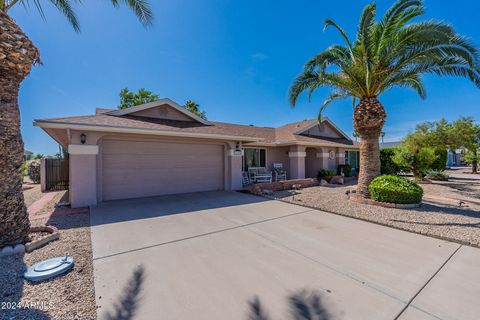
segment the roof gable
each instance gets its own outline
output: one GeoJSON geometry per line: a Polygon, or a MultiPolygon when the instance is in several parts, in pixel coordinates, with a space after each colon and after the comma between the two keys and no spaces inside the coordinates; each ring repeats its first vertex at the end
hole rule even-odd
{"type": "Polygon", "coordinates": [[[295,132],[295,134],[307,136],[319,137],[330,138],[339,138],[346,139],[351,141],[350,137],[335,125],[330,119],[326,118],[322,118],[321,123],[316,122],[295,132]]]}
{"type": "Polygon", "coordinates": [[[105,113],[105,114],[115,116],[124,116],[126,115],[143,117],[148,118],[183,121],[198,122],[209,126],[211,123],[190,112],[170,99],[161,99],[152,102],[120,110],[116,110],[105,113]]]}

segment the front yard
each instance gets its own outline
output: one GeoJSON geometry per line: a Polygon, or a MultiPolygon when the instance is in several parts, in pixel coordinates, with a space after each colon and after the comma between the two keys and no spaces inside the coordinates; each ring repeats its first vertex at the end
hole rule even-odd
{"type": "MultiPolygon", "coordinates": [[[[57,192],[37,213],[30,214],[31,226],[52,225],[58,228],[60,235],[60,239],[52,242],[43,247],[23,255],[18,254],[4,257],[0,257],[0,299],[5,305],[0,312],[0,319],[96,319],[96,308],[94,295],[92,257],[90,233],[90,220],[88,211],[69,215],[65,209],[55,209],[55,204],[63,199],[66,192],[57,192]],[[23,279],[23,273],[27,267],[44,259],[68,255],[74,258],[75,267],[68,274],[37,284],[31,283],[23,279]]],[[[49,195],[40,193],[40,185],[29,185],[24,191],[27,206],[30,206],[37,201],[41,201],[42,196],[49,195]]]]}
{"type": "Polygon", "coordinates": [[[322,186],[307,188],[297,191],[294,196],[292,191],[279,191],[274,193],[273,198],[318,209],[342,215],[370,221],[417,233],[449,239],[476,246],[480,246],[480,177],[474,175],[458,173],[452,170],[450,180],[446,182],[436,182],[421,185],[424,190],[424,200],[421,207],[412,209],[394,209],[349,202],[346,191],[354,189],[354,185],[335,187],[322,186]]]}

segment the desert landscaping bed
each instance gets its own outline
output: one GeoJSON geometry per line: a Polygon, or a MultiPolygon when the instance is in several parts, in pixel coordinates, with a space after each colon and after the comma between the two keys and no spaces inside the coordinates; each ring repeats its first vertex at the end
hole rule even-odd
{"type": "Polygon", "coordinates": [[[39,226],[47,224],[55,226],[59,229],[60,239],[52,242],[43,247],[25,255],[13,255],[0,258],[0,300],[6,304],[9,308],[1,310],[0,319],[96,319],[96,309],[94,292],[92,258],[90,231],[89,213],[84,211],[83,213],[64,216],[56,216],[45,219],[32,220],[32,226],[39,226]],[[45,259],[65,255],[73,256],[75,265],[72,271],[66,274],[47,281],[36,284],[31,283],[23,279],[22,275],[26,267],[45,259]]]}
{"type": "Polygon", "coordinates": [[[423,185],[425,198],[421,206],[417,208],[404,209],[388,208],[350,202],[345,191],[354,189],[353,185],[336,187],[320,186],[307,188],[297,191],[293,197],[293,191],[275,191],[271,197],[277,199],[342,215],[358,218],[409,231],[459,242],[480,247],[480,204],[476,204],[480,196],[480,180],[468,179],[463,177],[453,178],[448,182],[437,182],[423,185]],[[462,204],[454,199],[467,200],[462,204]]]}

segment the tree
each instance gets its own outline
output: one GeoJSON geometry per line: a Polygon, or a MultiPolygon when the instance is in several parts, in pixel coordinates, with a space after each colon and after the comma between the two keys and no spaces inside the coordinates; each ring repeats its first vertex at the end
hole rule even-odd
{"type": "Polygon", "coordinates": [[[434,148],[428,147],[426,134],[418,133],[411,133],[405,138],[399,148],[396,149],[393,159],[396,164],[401,168],[408,168],[413,174],[415,181],[421,181],[436,159],[435,150],[434,148]]]}
{"type": "Polygon", "coordinates": [[[117,109],[123,109],[147,103],[152,102],[159,99],[159,95],[147,90],[143,88],[139,89],[137,93],[131,91],[126,87],[121,90],[119,95],[120,97],[120,103],[117,109]]]}
{"type": "Polygon", "coordinates": [[[423,135],[423,147],[435,148],[434,149],[435,160],[430,165],[430,169],[437,171],[441,171],[445,170],[448,156],[448,150],[454,150],[459,147],[459,141],[451,122],[450,124],[444,117],[440,121],[427,121],[416,126],[415,134],[419,135],[423,135]]]}
{"type": "Polygon", "coordinates": [[[394,160],[397,148],[384,148],[380,150],[381,170],[381,174],[384,175],[398,175],[402,169],[394,160]]]}
{"type": "Polygon", "coordinates": [[[190,112],[200,117],[201,118],[206,120],[207,119],[205,111],[201,111],[199,108],[199,104],[191,100],[187,100],[184,106],[184,108],[188,110],[190,112]]]}
{"type": "MultiPolygon", "coordinates": [[[[13,6],[21,4],[28,8],[28,0],[0,0],[0,120],[0,195],[0,247],[24,242],[28,239],[29,225],[28,214],[24,202],[22,187],[21,167],[23,158],[23,142],[20,131],[20,117],[18,103],[18,95],[21,82],[30,72],[32,66],[41,62],[38,50],[9,15],[8,12],[13,6]]],[[[79,2],[75,0],[49,0],[66,17],[77,33],[80,28],[73,6],[79,2]]],[[[131,8],[143,24],[148,26],[152,21],[152,12],[145,0],[126,0],[122,2],[131,8]]],[[[43,1],[33,0],[36,7],[43,16],[41,6],[43,1]]],[[[117,0],[110,0],[114,6],[118,6],[121,2],[117,0]]]]}
{"type": "Polygon", "coordinates": [[[404,87],[414,89],[422,99],[427,97],[421,76],[425,74],[435,74],[441,76],[459,76],[468,78],[480,87],[479,51],[470,41],[456,32],[452,26],[443,22],[432,20],[417,22],[411,20],[422,15],[425,10],[422,0],[397,0],[387,11],[380,20],[376,22],[376,3],[365,6],[360,18],[356,39],[351,41],[343,29],[332,20],[326,20],[324,28],[331,27],[337,30],[345,41],[346,45],[333,45],[315,56],[305,64],[303,70],[296,78],[290,88],[289,97],[291,105],[295,107],[298,97],[307,90],[309,98],[316,89],[323,87],[333,88],[333,92],[320,107],[319,117],[328,104],[337,99],[352,98],[354,106],[358,100],[360,102],[354,107],[353,126],[360,137],[360,171],[357,192],[365,197],[369,196],[368,185],[380,172],[379,139],[386,117],[386,112],[378,97],[392,87],[404,87]]]}
{"type": "Polygon", "coordinates": [[[477,173],[478,169],[478,165],[480,149],[480,126],[473,121],[475,120],[471,117],[461,117],[461,118],[453,122],[452,127],[457,140],[458,140],[461,147],[467,149],[465,160],[472,165],[472,173],[477,173]]]}

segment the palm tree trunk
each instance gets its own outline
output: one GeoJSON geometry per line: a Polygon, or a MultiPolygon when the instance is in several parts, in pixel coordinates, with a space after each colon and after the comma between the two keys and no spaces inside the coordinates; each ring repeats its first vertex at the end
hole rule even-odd
{"type": "Polygon", "coordinates": [[[357,193],[361,196],[367,198],[369,197],[368,187],[370,183],[376,176],[380,175],[380,162],[379,139],[386,117],[386,113],[380,101],[375,97],[361,99],[360,103],[355,107],[354,114],[354,127],[360,138],[360,166],[358,183],[357,188],[357,193]]]}
{"type": "Polygon", "coordinates": [[[0,148],[1,152],[0,161],[0,199],[0,222],[0,246],[14,244],[23,242],[28,238],[29,225],[29,221],[23,197],[21,167],[23,159],[23,143],[20,131],[20,116],[18,106],[18,91],[20,83],[15,79],[8,78],[3,76],[0,79],[0,148]]]}
{"type": "Polygon", "coordinates": [[[29,221],[27,211],[25,207],[22,186],[21,164],[22,166],[24,148],[20,130],[20,116],[18,104],[18,95],[20,84],[29,73],[33,64],[40,61],[38,51],[11,18],[0,10],[0,246],[15,244],[26,241],[29,229],[29,221]]]}

